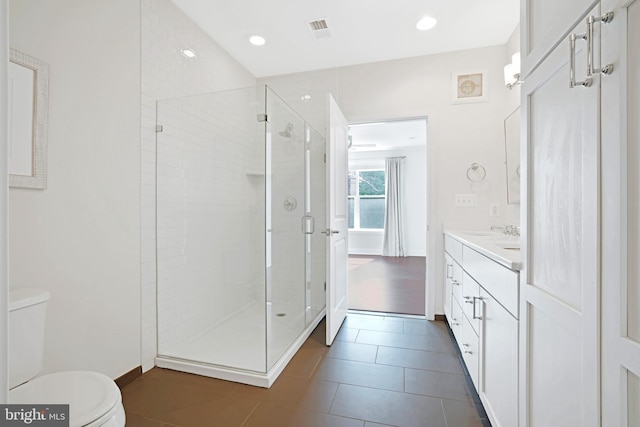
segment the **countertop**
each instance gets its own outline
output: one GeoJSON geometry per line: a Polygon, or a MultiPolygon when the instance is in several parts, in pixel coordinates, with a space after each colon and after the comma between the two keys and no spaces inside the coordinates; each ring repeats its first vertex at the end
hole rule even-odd
{"type": "Polygon", "coordinates": [[[523,266],[521,259],[519,237],[509,236],[502,233],[491,231],[475,231],[453,230],[445,230],[444,234],[449,236],[454,239],[484,255],[498,263],[512,270],[520,271],[523,266]]]}

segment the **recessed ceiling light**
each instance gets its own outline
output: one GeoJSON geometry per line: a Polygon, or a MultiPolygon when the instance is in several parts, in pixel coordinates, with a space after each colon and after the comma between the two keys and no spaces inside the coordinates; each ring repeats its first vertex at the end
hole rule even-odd
{"type": "Polygon", "coordinates": [[[416,27],[419,30],[423,31],[431,29],[437,24],[437,20],[434,18],[429,16],[425,16],[417,22],[416,27]]]}
{"type": "Polygon", "coordinates": [[[182,48],[181,52],[184,56],[190,59],[196,58],[197,57],[196,53],[192,50],[187,48],[183,49],[182,48]]]}
{"type": "Polygon", "coordinates": [[[267,42],[266,41],[263,37],[256,35],[249,37],[249,39],[250,43],[256,46],[261,46],[265,44],[267,42]]]}

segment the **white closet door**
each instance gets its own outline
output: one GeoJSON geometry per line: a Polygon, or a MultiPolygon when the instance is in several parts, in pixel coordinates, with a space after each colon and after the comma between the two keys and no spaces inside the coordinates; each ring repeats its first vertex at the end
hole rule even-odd
{"type": "MultiPolygon", "coordinates": [[[[599,99],[600,77],[595,75],[591,87],[569,87],[569,40],[567,36],[526,79],[522,88],[524,116],[522,162],[525,181],[521,206],[524,213],[523,257],[526,268],[522,273],[520,331],[520,427],[599,426],[599,131],[599,99]]],[[[586,77],[586,43],[580,39],[576,44],[575,67],[578,81],[586,77]]],[[[570,32],[585,33],[586,25],[582,21],[570,32]]],[[[595,34],[599,38],[599,26],[595,34]]]]}
{"type": "Polygon", "coordinates": [[[614,73],[602,79],[602,263],[603,290],[602,295],[602,312],[603,318],[602,341],[602,426],[640,427],[640,146],[640,1],[605,0],[602,11],[614,11],[614,20],[602,29],[602,63],[614,63],[614,73]]]}

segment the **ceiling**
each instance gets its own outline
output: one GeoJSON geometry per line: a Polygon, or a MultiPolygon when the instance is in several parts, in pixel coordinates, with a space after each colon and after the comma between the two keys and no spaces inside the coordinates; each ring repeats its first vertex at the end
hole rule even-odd
{"type": "Polygon", "coordinates": [[[352,143],[349,152],[376,151],[415,147],[426,145],[426,119],[414,119],[410,120],[390,121],[372,123],[358,124],[349,126],[349,133],[352,143]]]}
{"type": "Polygon", "coordinates": [[[262,77],[454,51],[505,44],[519,22],[519,0],[324,0],[320,1],[300,0],[171,0],[233,57],[257,77],[262,77]],[[423,31],[416,30],[416,22],[426,14],[435,18],[439,21],[433,30],[423,31]],[[316,38],[309,28],[308,21],[326,20],[328,29],[320,32],[329,37],[316,38]],[[253,46],[248,41],[249,37],[257,34],[267,39],[264,46],[253,46]]]}

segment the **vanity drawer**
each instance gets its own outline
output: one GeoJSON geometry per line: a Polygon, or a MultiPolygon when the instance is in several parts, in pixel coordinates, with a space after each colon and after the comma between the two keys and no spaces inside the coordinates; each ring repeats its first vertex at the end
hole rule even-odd
{"type": "Polygon", "coordinates": [[[446,252],[456,261],[460,264],[462,264],[463,256],[463,247],[462,243],[446,234],[444,236],[444,247],[446,252]]]}
{"type": "Polygon", "coordinates": [[[517,319],[519,316],[518,304],[519,292],[519,273],[509,269],[499,264],[474,250],[463,246],[464,270],[478,282],[480,286],[488,292],[517,319]]]}

